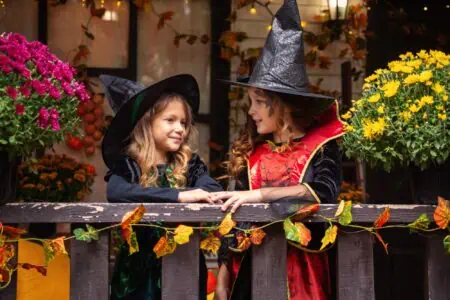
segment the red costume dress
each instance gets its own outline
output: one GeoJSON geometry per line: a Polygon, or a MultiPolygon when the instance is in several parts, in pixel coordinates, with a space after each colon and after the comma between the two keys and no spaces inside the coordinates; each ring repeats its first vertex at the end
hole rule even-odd
{"type": "MultiPolygon", "coordinates": [[[[259,144],[250,155],[248,162],[248,183],[244,179],[243,190],[247,184],[250,189],[257,189],[267,187],[274,187],[291,186],[300,183],[304,184],[318,202],[334,202],[338,194],[341,179],[340,170],[340,153],[334,140],[343,134],[344,130],[342,122],[337,117],[337,108],[334,104],[319,118],[320,124],[309,130],[305,136],[298,141],[293,142],[282,151],[274,151],[268,143],[259,144]]],[[[288,245],[287,256],[287,266],[289,293],[289,299],[296,300],[319,300],[328,299],[330,295],[330,283],[327,253],[308,253],[288,245]]],[[[221,257],[228,261],[228,265],[231,275],[231,299],[251,299],[251,264],[250,253],[246,252],[243,258],[241,254],[231,253],[231,257],[225,258],[222,252],[221,257]]],[[[231,244],[224,242],[225,246],[231,244]]]]}

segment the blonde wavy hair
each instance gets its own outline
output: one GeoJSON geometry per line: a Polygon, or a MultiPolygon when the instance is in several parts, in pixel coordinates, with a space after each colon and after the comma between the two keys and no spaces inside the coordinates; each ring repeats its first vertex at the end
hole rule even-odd
{"type": "MultiPolygon", "coordinates": [[[[320,111],[327,107],[317,101],[294,95],[280,94],[261,89],[257,89],[255,93],[259,93],[268,98],[269,114],[272,115],[278,110],[277,126],[280,128],[282,133],[288,136],[287,145],[294,139],[292,126],[286,120],[292,120],[291,124],[302,131],[307,131],[314,125],[315,118],[320,111]]],[[[247,160],[257,144],[273,139],[273,134],[261,135],[257,133],[256,125],[251,117],[247,114],[247,122],[245,128],[241,130],[238,137],[232,145],[229,155],[229,160],[224,163],[227,173],[227,178],[237,179],[239,174],[247,167],[247,160]]]]}
{"type": "Polygon", "coordinates": [[[157,166],[155,160],[155,142],[151,132],[152,120],[165,110],[168,105],[173,102],[178,101],[182,103],[184,108],[186,119],[186,127],[185,138],[178,151],[169,153],[168,162],[172,172],[172,176],[169,176],[168,180],[172,187],[179,188],[185,187],[187,183],[188,164],[193,152],[190,145],[190,139],[196,132],[195,128],[192,124],[193,117],[191,108],[183,96],[173,93],[162,94],[156,102],[144,115],[139,121],[130,135],[130,142],[127,149],[127,154],[137,162],[141,170],[140,184],[147,187],[152,186],[157,186],[158,176],[157,166]]]}

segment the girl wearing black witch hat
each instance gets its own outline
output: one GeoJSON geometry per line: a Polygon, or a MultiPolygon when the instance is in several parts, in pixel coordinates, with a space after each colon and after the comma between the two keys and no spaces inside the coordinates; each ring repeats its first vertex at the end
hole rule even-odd
{"type": "MultiPolygon", "coordinates": [[[[193,153],[188,144],[189,138],[193,130],[193,114],[197,113],[199,105],[199,90],[196,80],[190,75],[176,75],[144,89],[135,83],[119,78],[108,76],[101,77],[106,87],[107,95],[113,109],[118,111],[105,134],[102,146],[103,159],[110,170],[107,176],[107,197],[110,202],[147,202],[158,203],[164,202],[175,203],[204,202],[215,203],[208,192],[221,191],[221,186],[208,175],[206,166],[197,155],[193,153]],[[123,104],[129,94],[135,93],[132,97],[123,104]]],[[[159,239],[159,232],[153,229],[141,228],[136,230],[140,251],[129,256],[128,246],[123,244],[117,259],[111,285],[111,299],[155,300],[161,298],[160,282],[161,274],[161,260],[156,258],[153,248],[159,239]]],[[[203,255],[201,255],[200,294],[202,298],[206,298],[206,267],[203,255]]]]}
{"type": "MultiPolygon", "coordinates": [[[[344,131],[343,123],[338,119],[337,106],[333,98],[310,93],[307,89],[309,85],[305,67],[303,34],[296,0],[285,0],[283,5],[274,17],[273,24],[262,53],[249,79],[228,83],[247,87],[250,101],[249,116],[245,130],[233,144],[228,169],[229,175],[237,180],[237,191],[212,193],[214,200],[224,200],[222,211],[230,208],[233,213],[241,204],[277,201],[282,209],[279,213],[284,216],[291,214],[299,204],[334,203],[338,195],[341,178],[340,154],[335,139],[343,135],[344,131]]],[[[322,300],[330,298],[330,283],[327,253],[309,253],[288,244],[287,259],[287,271],[288,294],[279,299],[312,300],[322,300]]],[[[216,293],[216,299],[251,299],[251,259],[248,252],[242,256],[227,249],[234,249],[236,241],[224,239],[219,258],[220,268],[216,293]]],[[[312,244],[323,237],[323,231],[313,234],[312,244]]],[[[239,224],[241,228],[247,225],[239,224]]]]}

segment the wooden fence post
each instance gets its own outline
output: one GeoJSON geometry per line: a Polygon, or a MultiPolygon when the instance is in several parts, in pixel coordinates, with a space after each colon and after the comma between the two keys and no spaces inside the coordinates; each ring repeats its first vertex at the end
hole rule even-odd
{"type": "Polygon", "coordinates": [[[109,295],[109,231],[99,233],[99,240],[90,243],[74,240],[70,240],[70,267],[71,271],[70,282],[70,300],[99,300],[108,299],[109,295]]]}
{"type": "Polygon", "coordinates": [[[178,245],[174,253],[163,257],[162,264],[162,300],[174,300],[199,299],[199,288],[200,272],[199,267],[200,263],[199,258],[199,232],[195,231],[190,237],[189,243],[182,245],[178,245]]]}
{"type": "Polygon", "coordinates": [[[265,300],[280,299],[287,299],[287,271],[286,267],[287,253],[287,243],[281,223],[276,225],[270,226],[264,229],[267,233],[261,245],[257,246],[252,246],[252,299],[265,300]]]}
{"type": "Polygon", "coordinates": [[[340,233],[338,239],[338,251],[337,255],[338,259],[337,270],[337,294],[339,300],[375,300],[374,272],[373,257],[373,243],[371,234],[367,232],[359,233],[340,233]]]}
{"type": "Polygon", "coordinates": [[[445,252],[443,245],[443,235],[433,235],[427,238],[426,252],[427,254],[427,292],[426,299],[435,300],[446,300],[450,299],[450,255],[445,252]]]}

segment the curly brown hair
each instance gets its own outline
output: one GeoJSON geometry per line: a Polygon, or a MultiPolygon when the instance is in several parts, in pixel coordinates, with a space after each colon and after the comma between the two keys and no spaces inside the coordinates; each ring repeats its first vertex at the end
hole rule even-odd
{"type": "Polygon", "coordinates": [[[127,152],[130,157],[136,160],[141,170],[140,184],[144,186],[157,186],[158,172],[155,160],[155,143],[151,131],[152,120],[163,111],[171,102],[180,101],[183,105],[186,117],[186,136],[178,151],[169,154],[169,166],[172,170],[172,178],[168,178],[171,185],[176,188],[185,187],[187,180],[186,176],[188,169],[188,163],[192,156],[193,151],[189,145],[189,140],[196,131],[192,124],[193,117],[191,108],[185,99],[181,95],[173,93],[162,94],[156,102],[144,115],[138,122],[130,136],[130,141],[127,152]]]}
{"type": "MultiPolygon", "coordinates": [[[[320,101],[300,96],[277,93],[261,89],[257,89],[256,93],[260,93],[268,98],[268,104],[270,108],[269,112],[272,116],[277,109],[279,112],[277,122],[277,126],[281,129],[282,133],[287,133],[288,139],[288,143],[294,139],[292,126],[285,120],[292,119],[292,124],[295,128],[305,132],[315,125],[316,120],[316,116],[326,109],[329,105],[320,101]]],[[[245,128],[241,130],[238,137],[232,145],[229,155],[230,159],[224,165],[227,170],[228,178],[237,179],[239,174],[247,167],[247,160],[250,154],[254,149],[256,145],[265,141],[273,139],[273,134],[263,135],[258,134],[255,123],[251,117],[247,114],[247,122],[245,128]]],[[[330,99],[330,104],[333,102],[330,99]]]]}

